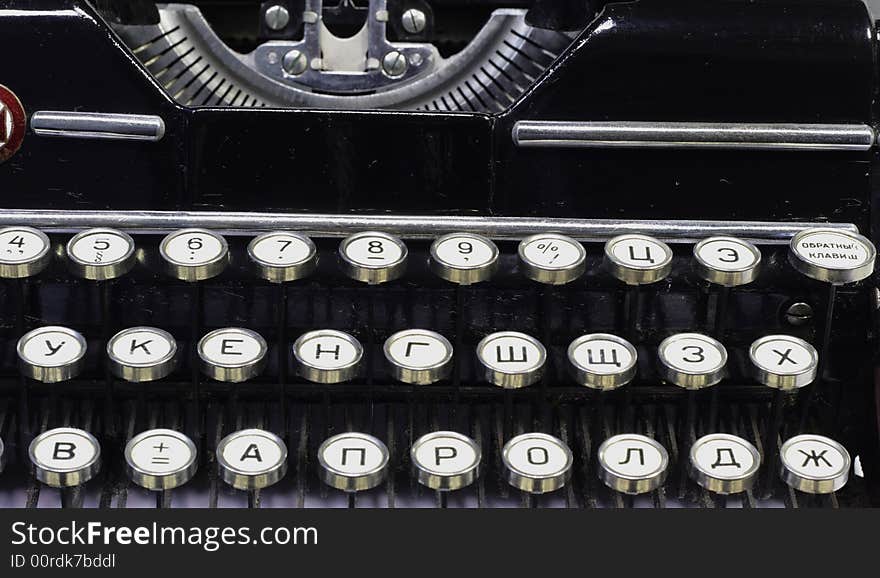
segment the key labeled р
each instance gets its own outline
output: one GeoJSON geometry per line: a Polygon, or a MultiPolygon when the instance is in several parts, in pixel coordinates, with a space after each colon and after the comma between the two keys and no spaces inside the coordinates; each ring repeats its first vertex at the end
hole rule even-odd
{"type": "Polygon", "coordinates": [[[210,332],[201,338],[197,346],[197,352],[201,362],[201,368],[204,374],[218,381],[234,383],[240,383],[259,375],[265,367],[268,348],[266,341],[256,332],[243,328],[222,328],[210,332]]]}
{"type": "Polygon", "coordinates": [[[364,491],[380,485],[386,478],[390,455],[387,447],[382,441],[371,435],[355,432],[346,432],[334,436],[324,441],[318,449],[319,474],[322,480],[331,487],[348,492],[364,491]]]}
{"type": "Polygon", "coordinates": [[[35,276],[44,270],[52,260],[51,243],[47,235],[41,231],[30,227],[7,227],[0,230],[0,278],[15,279],[35,276]]]}
{"type": "Polygon", "coordinates": [[[827,494],[835,492],[844,487],[848,480],[852,463],[849,452],[839,443],[829,438],[813,434],[806,434],[793,437],[784,442],[780,450],[782,480],[791,487],[802,492],[813,494],[827,494]]]}
{"type": "Polygon", "coordinates": [[[351,236],[343,240],[339,247],[340,263],[345,274],[352,279],[373,285],[392,281],[402,276],[406,269],[408,251],[406,246],[402,240],[392,235],[381,232],[363,232],[351,236]]]}
{"type": "Polygon", "coordinates": [[[60,488],[78,486],[92,479],[100,471],[101,461],[101,449],[98,440],[88,432],[77,428],[63,427],[43,432],[30,443],[28,453],[38,480],[49,486],[60,488]]]}
{"type": "Polygon", "coordinates": [[[817,280],[837,285],[860,281],[873,274],[876,257],[876,250],[872,242],[864,236],[846,230],[815,228],[799,232],[791,240],[788,253],[789,261],[794,268],[806,276],[817,280]]]}
{"type": "Polygon", "coordinates": [[[448,377],[452,368],[453,348],[450,342],[443,336],[433,331],[418,329],[411,329],[398,332],[386,339],[383,348],[385,356],[390,366],[393,377],[402,382],[417,385],[428,385],[442,380],[448,377]]]}
{"type": "Polygon", "coordinates": [[[645,235],[633,234],[625,234],[613,238],[607,241],[604,247],[604,262],[605,266],[615,278],[629,285],[637,285],[650,284],[666,278],[671,271],[673,254],[668,245],[657,239],[645,235]]]}
{"type": "Polygon", "coordinates": [[[82,369],[87,348],[86,340],[79,332],[65,327],[57,326],[46,326],[32,330],[20,338],[17,344],[17,353],[20,369],[25,376],[44,383],[55,383],[65,381],[76,377],[82,369]]]}
{"type": "Polygon", "coordinates": [[[280,283],[292,281],[309,276],[315,269],[317,265],[317,248],[309,237],[297,233],[285,232],[269,232],[252,239],[248,245],[247,252],[250,260],[258,275],[262,278],[274,283],[280,283]]]}
{"type": "Polygon", "coordinates": [[[694,269],[701,278],[710,283],[727,287],[735,287],[750,283],[756,279],[759,273],[762,259],[761,251],[750,242],[733,237],[723,236],[718,236],[705,239],[696,244],[693,250],[694,262],[694,269]]]}
{"type": "Polygon", "coordinates": [[[188,436],[170,429],[154,429],[142,432],[132,438],[126,445],[124,452],[127,473],[132,481],[139,486],[154,491],[170,490],[186,483],[195,475],[198,466],[196,446],[188,436]]]}
{"type": "Polygon", "coordinates": [[[315,383],[331,384],[344,382],[353,379],[359,375],[364,352],[363,347],[357,339],[346,333],[334,330],[316,330],[304,334],[295,341],[292,348],[299,375],[306,379],[315,383]]]}
{"type": "Polygon", "coordinates": [[[173,372],[177,365],[177,345],[175,339],[166,331],[152,327],[133,327],[117,332],[107,343],[106,350],[111,371],[116,377],[131,382],[146,382],[161,379],[173,372]]]}
{"type": "Polygon", "coordinates": [[[85,279],[100,281],[117,278],[127,273],[134,267],[136,260],[136,246],[134,240],[126,233],[114,229],[102,228],[97,228],[80,232],[67,242],[66,251],[68,267],[76,275],[85,279]]]}
{"type": "Polygon", "coordinates": [[[451,233],[435,240],[430,247],[429,268],[438,276],[448,281],[462,285],[470,285],[490,279],[498,269],[499,259],[499,251],[495,243],[485,237],[470,233],[451,233]]]}
{"type": "Polygon", "coordinates": [[[515,437],[506,443],[502,450],[502,460],[505,470],[506,479],[511,486],[532,494],[542,494],[554,491],[564,486],[570,478],[573,461],[572,452],[563,441],[545,433],[525,433],[515,437]]]}
{"type": "Polygon", "coordinates": [[[769,335],[758,339],[752,343],[749,349],[749,356],[756,380],[769,387],[789,391],[803,387],[813,382],[817,376],[818,364],[818,354],[815,348],[807,342],[797,337],[786,335],[769,335]]]}
{"type": "Polygon", "coordinates": [[[481,450],[475,441],[460,433],[449,431],[440,431],[427,434],[421,437],[413,444],[410,454],[414,470],[419,483],[434,490],[443,491],[452,491],[468,486],[478,477],[481,460],[481,450]]]}
{"type": "Polygon", "coordinates": [[[607,439],[600,446],[598,451],[599,477],[609,487],[624,494],[636,495],[650,492],[661,486],[666,479],[669,460],[668,452],[660,443],[649,437],[637,434],[620,434],[607,439]]]}
{"type": "Polygon", "coordinates": [[[480,341],[476,348],[478,360],[483,368],[484,378],[490,383],[506,389],[515,389],[532,385],[542,378],[547,354],[543,345],[533,337],[519,332],[506,331],[491,334],[480,341]]]}
{"type": "Polygon", "coordinates": [[[690,449],[689,458],[689,473],[692,479],[702,487],[712,492],[724,495],[738,493],[751,489],[754,484],[761,460],[759,452],[751,443],[744,439],[730,434],[716,433],[704,436],[697,440],[690,449]]]}
{"type": "Polygon", "coordinates": [[[576,338],[569,346],[567,352],[570,372],[578,384],[597,390],[613,390],[631,382],[636,375],[638,357],[636,348],[625,339],[609,334],[589,334],[576,338]]]}
{"type": "Polygon", "coordinates": [[[658,354],[662,376],[667,381],[685,389],[699,389],[712,386],[723,380],[728,357],[726,348],[715,339],[699,333],[680,333],[667,338],[658,346],[658,354]]]}
{"type": "Polygon", "coordinates": [[[217,447],[216,458],[221,477],[228,485],[240,490],[257,490],[271,486],[283,478],[287,471],[287,447],[277,435],[261,429],[246,429],[229,434],[221,440],[217,447]]]}
{"type": "Polygon", "coordinates": [[[558,234],[546,233],[531,236],[522,240],[518,247],[518,254],[520,266],[525,276],[537,282],[553,285],[562,285],[578,279],[585,272],[586,264],[586,251],[582,244],[572,238],[558,234]]]}
{"type": "Polygon", "coordinates": [[[169,234],[160,242],[159,249],[160,255],[164,261],[166,270],[169,275],[186,282],[195,282],[205,280],[219,275],[226,267],[229,261],[229,252],[227,243],[224,237],[209,230],[194,228],[177,230],[169,234]]]}

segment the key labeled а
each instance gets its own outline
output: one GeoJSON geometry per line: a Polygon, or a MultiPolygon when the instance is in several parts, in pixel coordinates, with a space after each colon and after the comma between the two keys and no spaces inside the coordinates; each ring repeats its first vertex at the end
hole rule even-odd
{"type": "Polygon", "coordinates": [[[689,473],[692,479],[704,488],[712,492],[724,495],[738,493],[751,489],[754,484],[761,460],[759,452],[751,443],[744,439],[730,434],[717,433],[703,436],[694,443],[689,452],[689,473]]]}
{"type": "Polygon", "coordinates": [[[125,329],[112,336],[107,344],[106,350],[111,371],[116,377],[131,382],[146,382],[161,379],[173,372],[177,365],[177,345],[175,339],[167,332],[158,328],[141,326],[125,329]]]}
{"type": "Polygon", "coordinates": [[[20,338],[17,344],[17,353],[22,374],[32,379],[46,383],[55,383],[71,379],[77,376],[82,369],[87,348],[86,339],[78,332],[62,326],[47,326],[32,330],[20,338]]]}
{"type": "Polygon", "coordinates": [[[526,334],[512,331],[492,333],[479,342],[476,349],[478,361],[483,368],[486,381],[502,388],[513,389],[530,386],[542,378],[546,359],[546,349],[538,340],[526,334]]]}
{"type": "Polygon", "coordinates": [[[357,432],[347,432],[330,437],[322,443],[318,450],[319,473],[322,481],[334,488],[348,492],[368,490],[381,484],[386,478],[390,456],[387,446],[379,439],[371,435],[357,432]]]}
{"type": "Polygon", "coordinates": [[[421,436],[412,446],[410,456],[418,482],[429,488],[440,491],[452,491],[468,486],[478,477],[481,460],[481,450],[475,441],[460,433],[449,431],[438,431],[421,436]]]}
{"type": "Polygon", "coordinates": [[[803,387],[813,382],[816,378],[818,366],[818,353],[812,345],[797,337],[786,335],[771,335],[760,338],[752,343],[749,350],[749,355],[755,377],[759,382],[773,388],[789,391],[803,387]]]}
{"type": "Polygon", "coordinates": [[[221,477],[226,483],[239,490],[257,490],[271,486],[283,478],[287,471],[287,447],[277,435],[261,429],[247,429],[232,433],[223,438],[217,447],[216,456],[221,477]]]}
{"type": "Polygon", "coordinates": [[[344,382],[353,379],[359,375],[364,352],[363,347],[357,339],[346,333],[334,330],[316,330],[304,334],[295,341],[292,348],[299,375],[308,380],[316,383],[331,384],[344,382]]]}
{"type": "Polygon", "coordinates": [[[31,443],[28,451],[37,479],[50,486],[60,488],[80,485],[92,479],[100,470],[101,462],[101,450],[99,442],[90,433],[80,429],[64,427],[46,431],[35,438],[31,443]]]}
{"type": "Polygon", "coordinates": [[[847,483],[852,463],[849,452],[839,443],[829,438],[814,434],[802,434],[786,440],[780,449],[781,475],[784,482],[794,489],[810,494],[828,494],[839,490],[847,483]]]}

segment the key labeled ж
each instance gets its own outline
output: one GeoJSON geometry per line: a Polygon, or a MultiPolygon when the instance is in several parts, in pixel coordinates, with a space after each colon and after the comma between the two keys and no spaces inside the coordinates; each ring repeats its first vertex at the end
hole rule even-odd
{"type": "Polygon", "coordinates": [[[569,237],[557,234],[546,233],[531,236],[522,240],[518,247],[518,255],[521,268],[526,277],[538,282],[553,285],[560,285],[568,283],[577,279],[584,273],[586,265],[586,251],[581,243],[569,237]]]}
{"type": "Polygon", "coordinates": [[[348,381],[358,376],[360,370],[364,352],[363,347],[357,339],[346,333],[334,330],[316,330],[304,334],[297,339],[292,347],[297,366],[297,370],[300,376],[315,383],[332,384],[348,381]]]}
{"type": "Polygon", "coordinates": [[[388,338],[385,343],[383,348],[385,356],[391,368],[392,375],[401,382],[417,385],[427,385],[447,378],[452,368],[453,348],[450,342],[443,336],[433,331],[418,329],[410,329],[398,332],[388,338]]]}
{"type": "Polygon", "coordinates": [[[703,436],[694,443],[689,452],[689,472],[692,479],[705,489],[723,495],[738,493],[748,490],[753,487],[760,464],[760,455],[755,447],[745,439],[729,434],[717,433],[703,436]]]}
{"type": "Polygon", "coordinates": [[[622,493],[634,495],[650,492],[661,486],[666,478],[669,461],[668,451],[654,439],[638,434],[620,434],[605,440],[598,449],[599,478],[609,487],[622,493]]]}
{"type": "Polygon", "coordinates": [[[813,434],[806,434],[793,437],[784,442],[780,451],[782,480],[791,487],[802,492],[814,494],[825,494],[832,493],[840,489],[847,483],[851,466],[850,454],[841,444],[829,438],[813,434]]]}
{"type": "Polygon", "coordinates": [[[136,248],[134,240],[126,233],[117,230],[105,228],[98,228],[83,231],[71,238],[66,247],[67,263],[71,271],[78,276],[86,279],[100,281],[117,278],[127,273],[134,267],[136,260],[136,248]]]}
{"type": "Polygon", "coordinates": [[[484,378],[490,383],[506,389],[514,389],[529,386],[536,382],[542,377],[546,358],[546,351],[543,345],[533,337],[519,332],[506,331],[490,334],[479,342],[476,349],[478,360],[484,369],[484,378]]]}
{"type": "Polygon", "coordinates": [[[569,346],[567,352],[570,371],[577,383],[598,390],[613,390],[629,383],[636,376],[638,356],[635,347],[626,340],[611,334],[589,334],[576,338],[569,346]]]}
{"type": "Polygon", "coordinates": [[[812,345],[799,338],[787,335],[771,335],[760,338],[752,343],[749,350],[749,355],[755,377],[759,382],[770,387],[788,391],[803,387],[813,382],[817,376],[818,362],[818,353],[812,345]]]}
{"type": "Polygon", "coordinates": [[[210,332],[201,338],[197,346],[197,351],[204,374],[218,381],[234,383],[242,382],[259,375],[265,367],[268,348],[266,341],[256,332],[243,328],[222,328],[210,332]]]}
{"type": "Polygon", "coordinates": [[[20,338],[17,344],[17,351],[20,369],[25,376],[44,383],[55,383],[72,379],[79,374],[83,366],[87,345],[85,338],[78,332],[68,328],[59,326],[46,326],[32,330],[20,338]]]}
{"type": "Polygon", "coordinates": [[[876,250],[872,242],[863,236],[853,232],[836,229],[813,228],[799,232],[791,240],[789,247],[789,261],[796,270],[813,279],[837,285],[855,282],[865,279],[873,273],[876,257],[876,250]]]}
{"type": "Polygon", "coordinates": [[[30,277],[39,274],[50,264],[52,256],[50,240],[46,234],[36,229],[28,227],[7,227],[0,230],[0,278],[14,279],[30,277]]]}
{"type": "Polygon", "coordinates": [[[481,460],[481,449],[474,440],[457,432],[439,431],[427,434],[421,437],[413,444],[410,454],[414,470],[419,483],[437,491],[452,491],[468,486],[478,477],[481,460]]]}
{"type": "Polygon", "coordinates": [[[177,364],[177,345],[175,339],[166,331],[152,327],[132,327],[119,332],[108,340],[106,348],[110,369],[115,376],[130,382],[146,382],[161,379],[173,372],[177,364]]]}
{"type": "Polygon", "coordinates": [[[741,286],[750,283],[756,279],[760,270],[762,258],[760,250],[750,242],[733,237],[725,236],[718,236],[705,239],[696,244],[693,249],[694,261],[694,268],[699,276],[710,283],[727,287],[741,286]]]}
{"type": "Polygon", "coordinates": [[[283,478],[287,471],[287,447],[277,435],[260,429],[247,429],[232,433],[223,438],[217,446],[216,455],[219,471],[224,482],[239,490],[257,490],[271,486],[283,478]]]}
{"type": "Polygon", "coordinates": [[[699,389],[715,385],[723,379],[728,357],[726,348],[715,339],[699,333],[683,333],[673,335],[662,341],[658,348],[658,354],[662,375],[665,380],[685,389],[699,389]]]}
{"type": "Polygon", "coordinates": [[[508,483],[512,486],[532,494],[542,494],[556,490],[564,486],[570,478],[573,461],[572,452],[564,442],[550,435],[542,433],[524,433],[513,438],[505,444],[502,450],[502,459],[508,483]]]}
{"type": "Polygon", "coordinates": [[[390,234],[379,232],[363,232],[351,236],[343,240],[339,247],[339,255],[342,268],[346,275],[355,280],[370,284],[380,284],[394,280],[402,276],[406,269],[408,250],[402,240],[390,234]]]}
{"type": "Polygon", "coordinates": [[[386,479],[389,460],[389,451],[383,442],[371,435],[355,432],[346,432],[332,437],[324,441],[318,449],[319,474],[323,482],[335,488],[348,492],[353,492],[367,490],[377,486],[386,479]]]}
{"type": "Polygon", "coordinates": [[[46,431],[34,438],[29,447],[29,456],[34,468],[36,478],[47,485],[60,488],[81,485],[94,477],[101,468],[101,450],[99,442],[89,433],[80,429],[63,427],[46,431]]]}
{"type": "Polygon", "coordinates": [[[165,263],[165,267],[169,275],[178,279],[188,282],[196,282],[214,277],[221,273],[227,265],[229,260],[229,254],[227,242],[221,235],[204,229],[192,228],[175,231],[169,234],[160,242],[159,253],[165,263]]]}
{"type": "Polygon", "coordinates": [[[607,241],[604,247],[604,263],[615,278],[629,285],[640,285],[654,283],[667,277],[671,270],[673,254],[669,246],[657,239],[645,235],[633,234],[625,234],[613,238],[607,241]]]}
{"type": "Polygon", "coordinates": [[[292,281],[306,277],[314,271],[317,265],[317,249],[311,239],[301,234],[289,232],[269,232],[252,239],[248,245],[247,252],[251,262],[260,277],[274,283],[279,283],[292,281]]]}
{"type": "Polygon", "coordinates": [[[132,438],[126,445],[124,452],[127,473],[132,481],[139,486],[155,491],[169,490],[185,484],[193,477],[197,470],[197,448],[189,437],[179,432],[168,429],[154,429],[142,432],[132,438]]]}
{"type": "Polygon", "coordinates": [[[468,285],[488,280],[498,270],[499,251],[495,243],[485,237],[470,233],[453,233],[443,236],[434,241],[430,248],[430,269],[438,276],[448,281],[462,285],[468,285]]]}

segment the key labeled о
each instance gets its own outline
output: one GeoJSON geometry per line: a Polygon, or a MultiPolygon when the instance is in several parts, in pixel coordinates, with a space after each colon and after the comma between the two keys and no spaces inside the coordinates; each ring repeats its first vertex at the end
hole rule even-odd
{"type": "Polygon", "coordinates": [[[259,375],[265,367],[268,348],[266,341],[256,332],[243,328],[222,328],[210,332],[201,338],[197,346],[197,352],[201,362],[201,367],[204,374],[218,381],[234,383],[240,383],[259,375]]]}
{"type": "Polygon", "coordinates": [[[533,494],[541,494],[551,492],[564,486],[570,478],[573,461],[573,453],[563,441],[545,433],[524,433],[513,438],[505,444],[502,450],[502,460],[509,485],[533,494]]]}
{"type": "Polygon", "coordinates": [[[59,326],[46,326],[32,330],[20,338],[17,344],[17,351],[20,369],[25,376],[44,383],[55,383],[71,379],[79,374],[83,366],[87,345],[85,338],[78,332],[68,328],[59,326]]]}
{"type": "Polygon", "coordinates": [[[495,243],[485,237],[470,233],[453,233],[443,236],[434,241],[430,248],[430,269],[438,276],[448,281],[462,285],[468,285],[488,280],[498,270],[499,251],[495,243]]]}
{"type": "Polygon", "coordinates": [[[28,227],[7,227],[0,230],[0,277],[9,279],[30,277],[39,274],[50,264],[52,256],[50,240],[46,234],[36,229],[28,227]]]}
{"type": "Polygon", "coordinates": [[[668,451],[654,439],[638,434],[620,434],[605,440],[600,446],[598,452],[599,477],[608,487],[623,493],[634,495],[650,492],[661,486],[666,478],[669,461],[668,451]]]}
{"type": "Polygon", "coordinates": [[[771,335],[760,338],[752,343],[749,350],[749,355],[755,377],[759,382],[770,387],[787,391],[803,387],[813,382],[816,378],[818,365],[818,353],[812,345],[799,338],[787,335],[771,335]]]}
{"type": "Polygon", "coordinates": [[[29,456],[34,468],[36,478],[47,485],[60,488],[81,485],[94,477],[101,468],[101,450],[99,442],[89,433],[80,429],[63,427],[46,431],[33,439],[29,446],[29,456]]]}
{"type": "Polygon", "coordinates": [[[636,348],[625,339],[609,334],[589,334],[576,338],[569,346],[567,352],[570,371],[577,383],[598,390],[613,390],[629,383],[636,375],[638,358],[636,348]]]}
{"type": "Polygon", "coordinates": [[[733,287],[748,284],[756,279],[760,270],[762,255],[758,248],[750,242],[733,237],[723,236],[718,236],[705,239],[696,244],[693,250],[695,270],[701,278],[711,283],[727,287],[733,287]]]}
{"type": "Polygon", "coordinates": [[[825,494],[832,493],[840,489],[847,483],[851,466],[850,454],[841,444],[829,438],[813,434],[805,434],[793,437],[784,442],[780,450],[781,464],[781,477],[790,487],[806,493],[817,494],[825,494]]]}
{"type": "Polygon", "coordinates": [[[149,490],[157,491],[173,489],[186,483],[193,477],[197,470],[197,448],[189,437],[179,432],[168,429],[154,429],[142,432],[132,438],[126,445],[124,452],[127,473],[134,483],[149,490]]]}
{"type": "Polygon", "coordinates": [[[481,460],[481,449],[474,440],[457,432],[445,431],[428,433],[416,440],[411,449],[410,456],[418,481],[429,488],[440,491],[452,491],[468,486],[478,477],[481,460]]]}
{"type": "Polygon", "coordinates": [[[169,234],[160,242],[159,253],[165,263],[165,267],[169,275],[186,282],[196,282],[214,277],[221,273],[227,265],[229,260],[229,252],[227,242],[221,235],[205,229],[191,228],[176,231],[169,234]]]}
{"type": "Polygon", "coordinates": [[[256,237],[248,244],[247,251],[250,260],[260,277],[274,283],[279,283],[292,281],[306,277],[314,271],[317,265],[317,249],[311,239],[301,234],[288,232],[269,232],[256,237]]]}
{"type": "Polygon", "coordinates": [[[384,344],[383,350],[386,358],[391,368],[392,375],[401,382],[417,385],[427,385],[447,378],[452,368],[453,348],[450,342],[443,336],[433,331],[418,329],[411,329],[398,332],[388,338],[384,344]]]}
{"type": "Polygon", "coordinates": [[[239,490],[255,490],[269,487],[283,478],[287,471],[287,447],[277,435],[260,429],[246,429],[229,434],[219,442],[216,452],[217,462],[221,477],[226,483],[239,490]]]}
{"type": "Polygon", "coordinates": [[[351,236],[343,240],[339,247],[339,255],[342,268],[346,275],[355,280],[370,284],[379,284],[394,280],[402,276],[406,269],[408,250],[403,241],[392,235],[380,232],[363,232],[351,236]]]}
{"type": "Polygon", "coordinates": [[[371,435],[355,432],[346,432],[332,437],[324,441],[318,449],[319,474],[323,482],[335,488],[348,492],[362,491],[376,487],[385,480],[390,457],[388,449],[382,441],[371,435]]]}
{"type": "Polygon", "coordinates": [[[873,273],[876,257],[876,250],[872,242],[865,237],[853,232],[836,229],[815,228],[801,231],[792,238],[789,247],[789,261],[796,270],[809,277],[821,281],[834,284],[844,284],[863,280],[873,273]]]}
{"type": "Polygon", "coordinates": [[[654,283],[667,277],[671,270],[673,254],[669,246],[657,239],[645,235],[633,234],[625,234],[613,238],[607,241],[604,248],[604,264],[617,279],[629,285],[640,285],[654,283]]]}
{"type": "Polygon", "coordinates": [[[315,383],[332,384],[348,381],[358,376],[364,353],[363,347],[357,339],[346,333],[334,330],[316,330],[304,334],[297,339],[293,345],[293,352],[297,365],[297,370],[300,376],[315,383]]]}
{"type": "Polygon", "coordinates": [[[506,331],[490,334],[479,342],[476,349],[478,360],[484,369],[484,378],[490,383],[506,389],[514,389],[529,386],[541,379],[547,355],[544,346],[535,338],[519,332],[506,331]]]}
{"type": "Polygon", "coordinates": [[[127,273],[134,267],[136,260],[136,248],[135,243],[131,236],[121,231],[105,228],[99,228],[83,231],[71,238],[66,247],[68,266],[74,274],[86,279],[99,281],[117,278],[127,273]]]}
{"type": "Polygon", "coordinates": [[[131,382],[146,382],[161,379],[173,372],[177,364],[177,345],[175,339],[166,331],[152,327],[132,327],[119,332],[108,340],[106,349],[111,372],[118,378],[131,382]]]}
{"type": "Polygon", "coordinates": [[[747,440],[730,434],[717,433],[703,436],[694,443],[689,454],[689,471],[691,478],[704,488],[712,492],[724,495],[746,491],[753,487],[760,464],[760,455],[756,448],[747,440]]]}
{"type": "Polygon", "coordinates": [[[662,375],[666,381],[686,389],[699,389],[715,385],[723,379],[725,371],[728,355],[725,347],[715,339],[699,333],[683,333],[670,336],[662,341],[658,348],[658,353],[662,375]]]}

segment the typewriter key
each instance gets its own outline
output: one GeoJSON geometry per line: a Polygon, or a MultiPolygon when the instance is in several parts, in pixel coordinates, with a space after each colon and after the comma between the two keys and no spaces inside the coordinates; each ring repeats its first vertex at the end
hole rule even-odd
{"type": "Polygon", "coordinates": [[[346,275],[355,280],[371,284],[379,284],[397,279],[403,274],[406,268],[408,252],[406,245],[397,237],[381,232],[362,232],[344,239],[338,248],[342,267],[346,275]]]}
{"type": "Polygon", "coordinates": [[[299,373],[303,378],[316,383],[330,384],[343,382],[353,379],[359,374],[361,363],[364,353],[363,347],[357,339],[346,333],[334,330],[318,330],[305,333],[297,339],[293,346],[293,353],[297,363],[299,373]]]}
{"type": "Polygon", "coordinates": [[[232,433],[223,438],[217,446],[216,457],[221,477],[226,483],[239,490],[258,490],[271,486],[283,478],[287,471],[287,447],[277,435],[260,429],[247,429],[232,433]]]}
{"type": "Polygon", "coordinates": [[[667,277],[671,270],[673,254],[669,246],[658,240],[648,236],[636,234],[626,234],[609,239],[604,247],[604,261],[614,277],[629,285],[640,285],[654,283],[667,277]]]}
{"type": "Polygon", "coordinates": [[[462,285],[468,285],[488,280],[498,270],[499,249],[490,239],[479,235],[468,233],[452,233],[443,236],[434,241],[430,248],[430,268],[438,276],[448,281],[462,285]]]}
{"type": "Polygon", "coordinates": [[[550,492],[563,487],[570,477],[573,460],[572,452],[564,442],[552,436],[541,433],[527,433],[516,436],[506,443],[502,450],[502,458],[508,483],[515,488],[534,494],[541,494],[550,492]]]}
{"type": "Polygon", "coordinates": [[[872,274],[875,265],[876,251],[871,241],[859,234],[843,230],[818,228],[801,231],[792,238],[789,248],[789,261],[796,270],[809,277],[821,281],[834,284],[844,284],[863,280],[872,274]]]}
{"type": "Polygon", "coordinates": [[[5,469],[6,461],[5,445],[0,438],[0,473],[5,469]]]}
{"type": "Polygon", "coordinates": [[[237,383],[245,381],[260,374],[266,365],[267,342],[258,334],[248,329],[240,328],[222,328],[210,332],[201,338],[197,347],[197,352],[201,362],[202,371],[208,376],[218,381],[237,383]]]}
{"type": "Polygon", "coordinates": [[[136,248],[134,240],[127,234],[121,231],[105,228],[98,228],[83,231],[71,238],[67,245],[66,250],[68,266],[74,274],[86,279],[100,281],[117,278],[129,272],[134,266],[136,259],[136,248]]]}
{"type": "Polygon", "coordinates": [[[569,346],[567,352],[571,372],[575,380],[581,385],[600,390],[612,390],[627,384],[635,377],[637,370],[637,349],[626,340],[611,334],[588,334],[575,339],[569,346]]]}
{"type": "Polygon", "coordinates": [[[823,436],[811,434],[797,435],[784,442],[780,451],[781,461],[781,477],[791,488],[811,494],[825,494],[832,493],[842,488],[848,482],[851,461],[848,451],[838,442],[823,436]]]}
{"type": "Polygon", "coordinates": [[[108,341],[106,349],[111,371],[115,376],[130,382],[147,382],[164,378],[174,370],[177,364],[177,345],[175,339],[166,331],[151,327],[135,327],[121,330],[108,341]]]}
{"type": "Polygon", "coordinates": [[[161,242],[159,248],[160,255],[164,259],[168,273],[172,276],[187,282],[196,282],[214,277],[222,272],[228,263],[229,257],[228,247],[225,239],[219,234],[204,229],[191,228],[176,231],[166,236],[161,242]]]}
{"type": "Polygon", "coordinates": [[[410,452],[412,464],[420,483],[434,490],[445,491],[455,490],[468,486],[477,478],[481,460],[481,450],[474,440],[457,432],[445,431],[438,431],[421,436],[413,445],[410,452]]]}
{"type": "Polygon", "coordinates": [[[667,381],[685,389],[700,389],[715,385],[723,379],[728,356],[725,347],[715,339],[698,333],[682,333],[668,337],[659,345],[658,352],[663,378],[667,381]]]}
{"type": "Polygon", "coordinates": [[[88,481],[99,471],[101,463],[101,450],[99,442],[88,432],[76,428],[63,427],[46,431],[35,438],[29,445],[29,457],[34,466],[36,478],[49,486],[61,488],[80,485],[88,481]]]}
{"type": "Polygon", "coordinates": [[[749,355],[755,376],[758,381],[770,387],[783,390],[790,390],[803,387],[813,382],[817,375],[818,361],[818,354],[814,347],[805,341],[796,337],[785,335],[771,335],[760,338],[752,343],[749,350],[749,355]]]}
{"type": "Polygon", "coordinates": [[[198,466],[196,446],[189,437],[176,431],[167,429],[155,429],[142,432],[131,439],[126,445],[124,452],[127,473],[134,483],[147,489],[157,491],[173,489],[186,483],[195,475],[198,466]]]}
{"type": "Polygon", "coordinates": [[[546,350],[540,342],[531,336],[519,332],[507,331],[490,334],[477,344],[477,356],[480,363],[484,368],[484,376],[487,381],[502,388],[511,389],[526,387],[541,379],[546,359],[546,350]]]}
{"type": "Polygon", "coordinates": [[[320,467],[320,477],[324,482],[332,487],[348,492],[367,490],[377,486],[385,480],[390,455],[385,444],[371,435],[354,432],[348,432],[333,436],[322,443],[318,450],[318,460],[320,467]]]}
{"type": "Polygon", "coordinates": [[[293,281],[310,275],[314,270],[317,264],[317,250],[312,240],[301,234],[286,232],[269,232],[252,239],[247,248],[248,255],[258,274],[262,278],[275,283],[293,281]]]}
{"type": "Polygon", "coordinates": [[[388,338],[384,345],[384,354],[390,365],[393,376],[401,382],[417,385],[427,385],[447,378],[452,368],[453,348],[450,342],[443,336],[433,331],[417,329],[411,329],[398,332],[388,338]]]}
{"type": "Polygon", "coordinates": [[[21,370],[26,377],[46,383],[54,383],[64,381],[77,376],[82,368],[87,347],[86,339],[79,333],[69,328],[58,326],[46,326],[32,330],[20,338],[17,344],[17,353],[21,370]]]}
{"type": "Polygon", "coordinates": [[[754,483],[761,459],[757,449],[746,440],[730,434],[717,433],[704,436],[697,440],[690,449],[689,460],[689,472],[692,479],[702,487],[712,492],[725,495],[737,493],[751,489],[754,483]]]}
{"type": "Polygon", "coordinates": [[[518,253],[520,265],[525,276],[532,280],[551,285],[560,285],[568,283],[580,277],[584,273],[586,265],[586,251],[581,243],[563,235],[546,233],[535,235],[522,240],[518,247],[518,253]]]}
{"type": "Polygon", "coordinates": [[[599,478],[609,487],[622,493],[634,495],[650,492],[662,485],[666,478],[669,459],[666,449],[654,439],[640,434],[620,434],[605,440],[598,449],[599,478]]]}
{"type": "Polygon", "coordinates": [[[28,227],[7,227],[0,230],[0,278],[23,278],[33,276],[44,270],[51,261],[51,244],[49,238],[41,231],[28,227]]]}
{"type": "Polygon", "coordinates": [[[695,270],[701,278],[711,283],[727,287],[733,287],[751,283],[758,275],[761,263],[761,253],[757,247],[747,241],[732,237],[719,236],[705,239],[696,244],[693,250],[695,270]]]}

